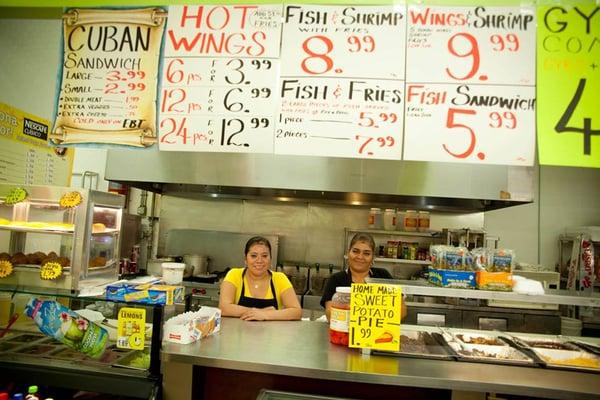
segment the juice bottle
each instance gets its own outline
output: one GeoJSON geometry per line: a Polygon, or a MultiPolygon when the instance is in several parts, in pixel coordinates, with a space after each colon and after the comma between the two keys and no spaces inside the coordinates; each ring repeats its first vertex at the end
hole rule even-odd
{"type": "Polygon", "coordinates": [[[40,400],[40,398],[38,394],[38,387],[35,385],[29,386],[28,393],[25,398],[27,400],[40,400]]]}
{"type": "Polygon", "coordinates": [[[351,287],[336,287],[336,292],[332,298],[331,308],[330,309],[330,320],[329,337],[331,343],[341,345],[348,346],[349,338],[349,328],[350,306],[351,287]]]}

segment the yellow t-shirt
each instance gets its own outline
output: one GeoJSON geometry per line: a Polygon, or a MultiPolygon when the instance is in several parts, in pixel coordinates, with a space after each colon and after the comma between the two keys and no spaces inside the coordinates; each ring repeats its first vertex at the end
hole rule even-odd
{"type": "MultiPolygon", "coordinates": [[[[272,279],[276,294],[276,298],[279,310],[283,308],[281,298],[281,294],[291,287],[292,289],[292,284],[284,273],[275,271],[272,271],[272,279]]],[[[231,283],[236,287],[235,302],[237,304],[241,298],[242,280],[242,275],[245,268],[232,268],[227,274],[223,280],[231,283]]],[[[244,276],[244,297],[253,297],[250,292],[248,280],[244,276]]],[[[270,285],[269,286],[265,299],[273,299],[273,294],[270,285]]]]}

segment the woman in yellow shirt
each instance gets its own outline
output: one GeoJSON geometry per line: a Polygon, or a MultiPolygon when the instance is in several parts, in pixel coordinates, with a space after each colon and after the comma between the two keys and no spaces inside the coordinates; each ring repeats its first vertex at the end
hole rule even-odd
{"type": "Polygon", "coordinates": [[[302,313],[301,307],[293,288],[287,276],[281,272],[274,272],[270,270],[271,262],[271,244],[265,237],[256,236],[248,240],[245,247],[245,268],[236,268],[229,271],[221,284],[219,304],[223,316],[239,317],[244,320],[300,320],[302,313]]]}

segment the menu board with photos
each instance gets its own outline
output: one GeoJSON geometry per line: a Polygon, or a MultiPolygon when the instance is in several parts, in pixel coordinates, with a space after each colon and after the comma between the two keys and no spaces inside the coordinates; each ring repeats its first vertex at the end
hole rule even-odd
{"type": "Polygon", "coordinates": [[[277,91],[282,5],[188,5],[170,7],[165,42],[161,92],[159,98],[159,150],[177,151],[252,152],[272,153],[278,96],[277,91]]]}
{"type": "Polygon", "coordinates": [[[274,153],[281,154],[314,155],[339,157],[401,159],[404,105],[405,31],[405,6],[343,6],[285,5],[283,19],[279,112],[274,141],[274,153]]]}
{"type": "Polygon", "coordinates": [[[404,140],[404,160],[415,160],[517,165],[532,165],[534,160],[535,140],[535,44],[536,16],[534,7],[442,7],[415,5],[408,8],[405,135],[404,140]]]}
{"type": "Polygon", "coordinates": [[[60,88],[57,95],[57,107],[53,129],[48,138],[55,144],[99,143],[139,147],[147,147],[156,143],[156,100],[158,80],[157,76],[162,37],[167,11],[161,8],[146,8],[142,9],[70,9],[63,15],[63,52],[60,88]]]}
{"type": "Polygon", "coordinates": [[[50,147],[47,142],[50,125],[49,121],[22,111],[6,104],[0,103],[0,183],[11,183],[31,185],[69,186],[74,155],[74,150],[62,147],[50,147]]]}

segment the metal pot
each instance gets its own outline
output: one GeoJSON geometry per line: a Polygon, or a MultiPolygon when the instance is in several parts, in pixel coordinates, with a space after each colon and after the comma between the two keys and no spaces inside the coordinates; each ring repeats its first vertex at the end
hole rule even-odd
{"type": "Polygon", "coordinates": [[[208,274],[208,269],[209,257],[204,255],[189,254],[183,256],[183,260],[186,265],[186,274],[189,270],[189,276],[202,276],[208,274]]]}

